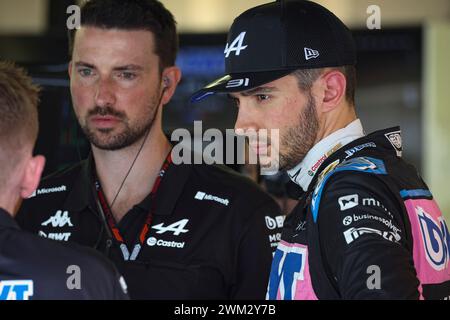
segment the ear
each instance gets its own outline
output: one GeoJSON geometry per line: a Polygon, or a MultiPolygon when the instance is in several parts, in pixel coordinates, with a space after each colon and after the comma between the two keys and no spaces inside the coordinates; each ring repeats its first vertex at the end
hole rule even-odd
{"type": "Polygon", "coordinates": [[[39,155],[33,157],[29,159],[25,169],[24,175],[21,184],[21,197],[25,199],[29,197],[37,188],[39,184],[40,180],[45,164],[45,157],[39,155]]]}
{"type": "Polygon", "coordinates": [[[345,97],[346,85],[346,79],[344,75],[340,72],[336,70],[333,70],[329,72],[322,75],[321,84],[322,82],[321,88],[323,89],[322,104],[322,111],[327,112],[332,110],[336,107],[340,105],[342,101],[345,97]]]}
{"type": "Polygon", "coordinates": [[[162,99],[162,104],[164,105],[168,103],[175,92],[177,86],[181,78],[181,71],[178,67],[174,66],[169,67],[165,68],[162,74],[162,79],[161,79],[164,92],[162,99]]]}

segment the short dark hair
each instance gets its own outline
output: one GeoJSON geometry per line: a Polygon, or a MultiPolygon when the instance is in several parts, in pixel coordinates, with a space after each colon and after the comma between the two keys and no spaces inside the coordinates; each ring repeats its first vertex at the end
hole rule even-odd
{"type": "MultiPolygon", "coordinates": [[[[356,79],[356,71],[355,66],[351,65],[347,65],[340,67],[332,67],[332,69],[341,72],[345,76],[346,80],[346,85],[345,98],[350,104],[354,106],[355,97],[356,79]]],[[[310,91],[313,84],[323,72],[325,70],[322,68],[315,69],[298,69],[291,74],[297,78],[300,89],[306,92],[310,91]]]]}
{"type": "MultiPolygon", "coordinates": [[[[91,0],[84,3],[81,9],[81,26],[88,26],[109,29],[136,30],[147,30],[153,33],[155,40],[155,54],[159,56],[161,70],[166,67],[174,65],[178,49],[178,37],[176,27],[176,22],[171,12],[166,9],[162,3],[156,0],[91,0]]],[[[76,31],[76,29],[68,31],[69,45],[69,55],[72,56],[76,31]]]]}
{"type": "Polygon", "coordinates": [[[3,184],[5,178],[20,160],[19,156],[22,154],[23,148],[31,144],[33,146],[36,140],[38,132],[38,115],[37,106],[39,102],[39,87],[33,84],[31,79],[23,69],[16,66],[11,62],[0,61],[0,176],[1,180],[0,184],[3,184]]]}

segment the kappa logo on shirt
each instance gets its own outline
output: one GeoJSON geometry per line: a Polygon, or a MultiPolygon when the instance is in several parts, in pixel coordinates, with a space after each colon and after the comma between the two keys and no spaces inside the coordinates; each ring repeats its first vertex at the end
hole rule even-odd
{"type": "Polygon", "coordinates": [[[41,226],[46,226],[50,224],[51,224],[51,226],[55,228],[58,227],[63,227],[67,225],[71,227],[73,227],[73,225],[71,221],[67,211],[58,210],[56,213],[47,220],[42,223],[41,226]]]}

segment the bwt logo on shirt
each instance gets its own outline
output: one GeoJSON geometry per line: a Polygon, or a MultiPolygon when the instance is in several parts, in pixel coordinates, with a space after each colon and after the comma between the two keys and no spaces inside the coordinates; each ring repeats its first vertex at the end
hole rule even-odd
{"type": "Polygon", "coordinates": [[[267,228],[271,230],[272,230],[278,227],[278,228],[282,228],[284,223],[285,217],[286,216],[277,216],[274,218],[273,218],[269,216],[265,216],[265,220],[267,228]]]}
{"type": "Polygon", "coordinates": [[[5,280],[0,282],[0,300],[28,300],[34,293],[33,280],[5,280]]]}
{"type": "Polygon", "coordinates": [[[70,238],[71,234],[70,232],[64,233],[49,233],[47,234],[41,230],[38,233],[39,236],[50,239],[60,241],[69,241],[69,236],[70,238]]]}
{"type": "Polygon", "coordinates": [[[442,216],[437,218],[437,221],[421,207],[417,205],[416,211],[419,221],[423,239],[423,243],[426,253],[426,257],[429,263],[435,270],[440,271],[447,268],[450,260],[450,235],[446,224],[442,216]]]}

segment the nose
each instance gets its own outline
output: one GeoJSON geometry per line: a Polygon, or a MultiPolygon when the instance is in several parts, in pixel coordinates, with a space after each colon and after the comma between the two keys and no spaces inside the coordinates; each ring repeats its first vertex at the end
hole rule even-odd
{"type": "Polygon", "coordinates": [[[95,101],[97,105],[101,107],[114,105],[116,100],[115,96],[115,92],[112,81],[110,79],[106,78],[107,79],[100,79],[97,84],[97,88],[95,96],[95,101]]]}

